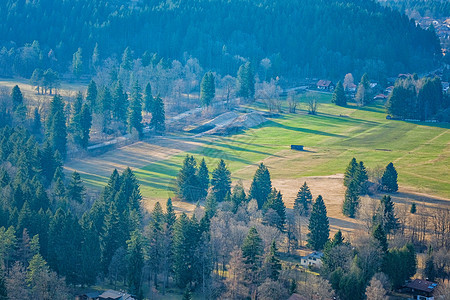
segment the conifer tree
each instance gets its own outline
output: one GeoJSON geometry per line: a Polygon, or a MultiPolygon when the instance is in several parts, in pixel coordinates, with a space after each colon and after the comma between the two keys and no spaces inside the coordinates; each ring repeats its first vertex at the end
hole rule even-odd
{"type": "Polygon", "coordinates": [[[0,274],[0,300],[8,300],[7,288],[6,287],[5,279],[3,275],[4,274],[0,274]]]}
{"type": "Polygon", "coordinates": [[[83,184],[79,173],[75,171],[72,174],[71,179],[68,185],[66,190],[67,196],[70,201],[74,201],[82,204],[85,193],[85,188],[83,184]]]}
{"type": "Polygon", "coordinates": [[[368,177],[367,170],[364,165],[363,161],[360,161],[359,164],[356,174],[356,179],[358,183],[359,187],[359,192],[362,196],[363,195],[367,194],[368,182],[368,177]]]}
{"type": "Polygon", "coordinates": [[[183,165],[177,176],[177,193],[180,198],[188,202],[194,202],[198,200],[198,190],[199,184],[197,176],[197,169],[196,162],[193,156],[187,155],[183,163],[183,165]]]}
{"type": "Polygon", "coordinates": [[[110,90],[107,86],[104,86],[101,91],[98,97],[98,104],[100,107],[100,111],[102,114],[103,118],[103,122],[102,126],[103,132],[106,132],[107,125],[110,123],[112,106],[113,101],[112,96],[110,90]]]}
{"type": "Polygon", "coordinates": [[[134,231],[131,235],[130,239],[127,242],[127,262],[128,260],[127,274],[128,284],[130,292],[136,295],[141,295],[141,285],[142,269],[144,265],[144,259],[143,254],[142,239],[138,231],[134,231]]]}
{"type": "Polygon", "coordinates": [[[202,102],[203,106],[208,107],[211,103],[215,96],[215,80],[214,76],[211,72],[207,72],[203,77],[201,82],[200,89],[200,98],[202,102]]]}
{"type": "Polygon", "coordinates": [[[250,62],[244,63],[246,64],[241,65],[238,71],[237,77],[238,81],[238,96],[248,99],[250,98],[250,99],[254,97],[255,91],[255,80],[253,70],[251,65],[250,62]]]}
{"type": "Polygon", "coordinates": [[[200,194],[200,198],[205,198],[207,195],[209,187],[210,182],[209,173],[205,160],[203,158],[200,164],[197,172],[197,176],[199,184],[200,194]]]}
{"type": "Polygon", "coordinates": [[[392,162],[387,165],[384,173],[381,180],[381,188],[386,191],[389,192],[394,192],[398,191],[398,185],[397,180],[398,174],[392,162]]]}
{"type": "Polygon", "coordinates": [[[115,87],[113,94],[113,116],[117,121],[126,122],[128,106],[128,95],[124,92],[122,84],[119,80],[115,87]]]}
{"type": "Polygon", "coordinates": [[[80,144],[83,149],[87,149],[89,143],[91,126],[92,126],[92,117],[91,110],[88,104],[86,103],[82,105],[81,114],[81,129],[80,144]]]}
{"type": "Polygon", "coordinates": [[[83,96],[81,92],[78,92],[72,107],[71,120],[70,118],[69,129],[73,137],[75,143],[80,144],[81,130],[81,113],[83,102],[83,96]]]}
{"type": "Polygon", "coordinates": [[[327,215],[327,211],[323,199],[321,195],[319,195],[313,205],[309,222],[308,228],[310,232],[308,234],[308,245],[315,250],[322,250],[329,237],[329,221],[327,215]]]}
{"type": "Polygon", "coordinates": [[[83,49],[79,48],[78,49],[73,55],[72,64],[73,74],[78,78],[80,77],[83,71],[83,65],[82,50],[83,49]]]}
{"type": "Polygon", "coordinates": [[[256,272],[259,268],[261,261],[261,256],[263,253],[263,244],[262,240],[255,227],[251,227],[246,237],[243,242],[242,247],[242,253],[245,263],[248,267],[251,272],[256,272]]]}
{"type": "Polygon", "coordinates": [[[231,201],[233,204],[233,212],[236,213],[239,207],[242,203],[246,202],[246,195],[242,182],[240,182],[234,186],[233,191],[231,197],[231,201]]]}
{"type": "Polygon", "coordinates": [[[142,101],[141,90],[139,85],[137,81],[136,81],[134,86],[130,104],[128,115],[128,121],[129,131],[131,132],[133,128],[138,132],[140,138],[141,137],[142,137],[143,130],[142,119],[142,101]]]}
{"type": "Polygon", "coordinates": [[[152,95],[152,89],[150,83],[147,83],[144,93],[144,111],[148,113],[152,113],[153,111],[153,107],[154,99],[152,95]]]}
{"type": "Polygon", "coordinates": [[[280,272],[282,268],[278,254],[275,241],[272,241],[269,251],[264,263],[265,267],[268,277],[274,281],[277,281],[279,277],[280,272]]]}
{"type": "Polygon", "coordinates": [[[263,207],[269,195],[272,190],[272,185],[269,172],[266,166],[262,162],[256,171],[250,188],[249,195],[249,199],[256,199],[259,210],[263,207]]]}
{"type": "Polygon", "coordinates": [[[18,107],[23,105],[23,95],[18,85],[15,85],[12,90],[11,92],[11,96],[13,105],[13,109],[16,110],[18,107]]]}
{"type": "Polygon", "coordinates": [[[227,194],[231,194],[231,174],[226,165],[223,159],[221,159],[218,164],[217,168],[212,172],[211,184],[212,188],[212,192],[217,202],[223,202],[227,194]]]}
{"type": "Polygon", "coordinates": [[[89,84],[87,89],[86,100],[89,105],[92,109],[96,111],[97,105],[97,100],[98,92],[96,82],[93,80],[91,80],[89,84]]]}
{"type": "Polygon", "coordinates": [[[37,135],[41,134],[42,126],[41,120],[41,116],[39,112],[39,109],[36,107],[34,111],[33,118],[32,132],[37,135]]]}
{"type": "Polygon", "coordinates": [[[264,205],[263,209],[267,212],[269,209],[273,209],[277,214],[279,218],[276,223],[277,224],[269,224],[271,225],[275,225],[279,230],[283,232],[285,228],[286,220],[286,210],[282,197],[281,193],[274,188],[273,188],[271,193],[270,193],[267,201],[264,205]]]}
{"type": "Polygon", "coordinates": [[[156,133],[163,133],[165,130],[165,112],[164,103],[161,97],[159,95],[154,99],[152,107],[152,118],[150,124],[151,127],[153,127],[156,133]]]}
{"type": "Polygon", "coordinates": [[[121,243],[119,235],[123,234],[120,224],[120,217],[116,206],[113,201],[109,206],[108,212],[105,216],[102,231],[100,238],[101,254],[102,269],[106,275],[111,260],[113,256],[115,251],[121,246],[121,243]]]}
{"type": "Polygon", "coordinates": [[[64,104],[61,97],[59,95],[55,95],[50,105],[49,115],[47,119],[47,124],[46,133],[50,144],[55,151],[59,151],[63,158],[65,158],[67,149],[67,138],[66,119],[64,113],[64,104]]]}
{"type": "Polygon", "coordinates": [[[374,229],[372,233],[373,237],[378,241],[379,241],[381,248],[384,252],[387,252],[388,248],[388,244],[386,234],[381,224],[378,224],[374,229]]]}
{"type": "Polygon", "coordinates": [[[132,67],[132,55],[131,50],[128,46],[124,51],[122,57],[122,61],[120,67],[125,70],[130,71],[132,67]]]}
{"type": "Polygon", "coordinates": [[[385,195],[380,201],[380,206],[376,216],[379,222],[382,226],[386,234],[390,234],[395,232],[395,231],[399,226],[398,219],[395,214],[395,210],[394,205],[390,196],[389,195],[385,195]]]}
{"type": "Polygon", "coordinates": [[[359,194],[359,187],[357,182],[356,179],[353,179],[346,190],[345,194],[345,198],[343,204],[342,211],[344,215],[350,217],[350,218],[354,218],[357,212],[359,204],[360,197],[359,194]]]}
{"type": "Polygon", "coordinates": [[[167,202],[166,203],[166,208],[165,221],[167,224],[168,228],[172,228],[176,220],[176,215],[174,210],[173,207],[171,198],[168,198],[167,202]]]}
{"type": "Polygon", "coordinates": [[[358,168],[358,164],[355,158],[352,158],[345,172],[344,177],[344,186],[348,187],[350,183],[353,179],[354,178],[358,168]]]}
{"type": "Polygon", "coordinates": [[[294,210],[300,214],[302,216],[308,216],[309,214],[310,209],[312,200],[312,195],[308,186],[306,182],[304,182],[304,183],[301,187],[298,193],[294,203],[294,210]]]}
{"type": "Polygon", "coordinates": [[[333,94],[332,100],[332,104],[333,103],[339,106],[345,106],[347,103],[345,92],[343,85],[341,81],[340,80],[337,84],[333,94]]]}
{"type": "Polygon", "coordinates": [[[414,203],[411,204],[410,212],[411,214],[415,214],[416,212],[416,204],[414,203]]]}

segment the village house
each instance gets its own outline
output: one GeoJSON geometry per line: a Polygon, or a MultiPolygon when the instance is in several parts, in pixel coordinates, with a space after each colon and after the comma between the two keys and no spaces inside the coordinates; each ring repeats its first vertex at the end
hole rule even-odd
{"type": "Polygon", "coordinates": [[[319,80],[316,85],[317,89],[321,90],[330,91],[334,91],[335,86],[331,81],[327,80],[319,80]]]}
{"type": "Polygon", "coordinates": [[[122,292],[111,290],[106,290],[108,291],[100,292],[92,292],[81,295],[76,297],[77,300],[135,300],[136,298],[129,294],[122,292]]]}
{"type": "Polygon", "coordinates": [[[413,299],[418,300],[434,300],[433,292],[434,292],[437,286],[437,284],[432,282],[420,279],[416,279],[405,285],[407,286],[405,286],[407,290],[413,297],[413,299]]]}
{"type": "Polygon", "coordinates": [[[313,267],[320,268],[322,265],[322,261],[323,253],[318,251],[315,251],[305,256],[301,257],[301,261],[300,264],[305,267],[313,267]]]}
{"type": "Polygon", "coordinates": [[[383,94],[379,94],[375,96],[374,95],[374,100],[385,100],[389,97],[383,94]]]}

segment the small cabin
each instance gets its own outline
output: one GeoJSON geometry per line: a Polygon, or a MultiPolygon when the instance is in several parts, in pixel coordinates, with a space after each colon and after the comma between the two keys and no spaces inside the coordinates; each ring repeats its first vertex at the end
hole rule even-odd
{"type": "Polygon", "coordinates": [[[304,150],[303,145],[291,145],[291,150],[303,151],[304,150]]]}
{"type": "Polygon", "coordinates": [[[433,295],[434,291],[438,284],[430,281],[420,279],[416,279],[406,284],[406,287],[412,295],[414,300],[433,300],[435,299],[433,295]]]}

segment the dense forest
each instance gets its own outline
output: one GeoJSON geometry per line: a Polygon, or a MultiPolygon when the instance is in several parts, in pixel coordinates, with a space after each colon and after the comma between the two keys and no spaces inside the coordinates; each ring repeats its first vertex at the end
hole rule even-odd
{"type": "Polygon", "coordinates": [[[405,12],[408,16],[417,18],[418,17],[446,18],[450,16],[450,2],[443,0],[378,0],[378,2],[385,4],[389,6],[397,9],[402,12],[405,12]]]}
{"type": "Polygon", "coordinates": [[[219,71],[223,74],[234,74],[244,60],[258,62],[267,57],[271,62],[270,76],[320,76],[337,77],[348,71],[355,71],[358,75],[368,71],[375,79],[390,74],[430,69],[440,58],[439,42],[433,32],[418,28],[407,16],[373,1],[353,0],[342,1],[330,0],[274,1],[125,1],[85,0],[75,1],[36,0],[32,1],[9,0],[0,2],[0,32],[2,49],[0,53],[0,71],[2,75],[17,75],[29,77],[36,68],[46,69],[51,68],[61,73],[67,72],[74,58],[84,56],[85,70],[76,70],[80,75],[94,69],[97,63],[111,57],[120,57],[128,46],[135,58],[141,57],[144,67],[155,52],[166,58],[184,61],[189,55],[198,58],[204,67],[219,71]]]}

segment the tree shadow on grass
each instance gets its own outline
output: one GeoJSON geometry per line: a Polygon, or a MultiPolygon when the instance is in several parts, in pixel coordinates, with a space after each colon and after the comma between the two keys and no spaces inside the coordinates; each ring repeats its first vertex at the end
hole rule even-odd
{"type": "Polygon", "coordinates": [[[268,121],[267,123],[268,127],[276,127],[288,130],[300,132],[310,134],[320,135],[332,137],[347,138],[347,136],[338,134],[335,134],[327,132],[321,131],[305,128],[299,127],[295,127],[287,125],[272,121],[268,121]]]}

